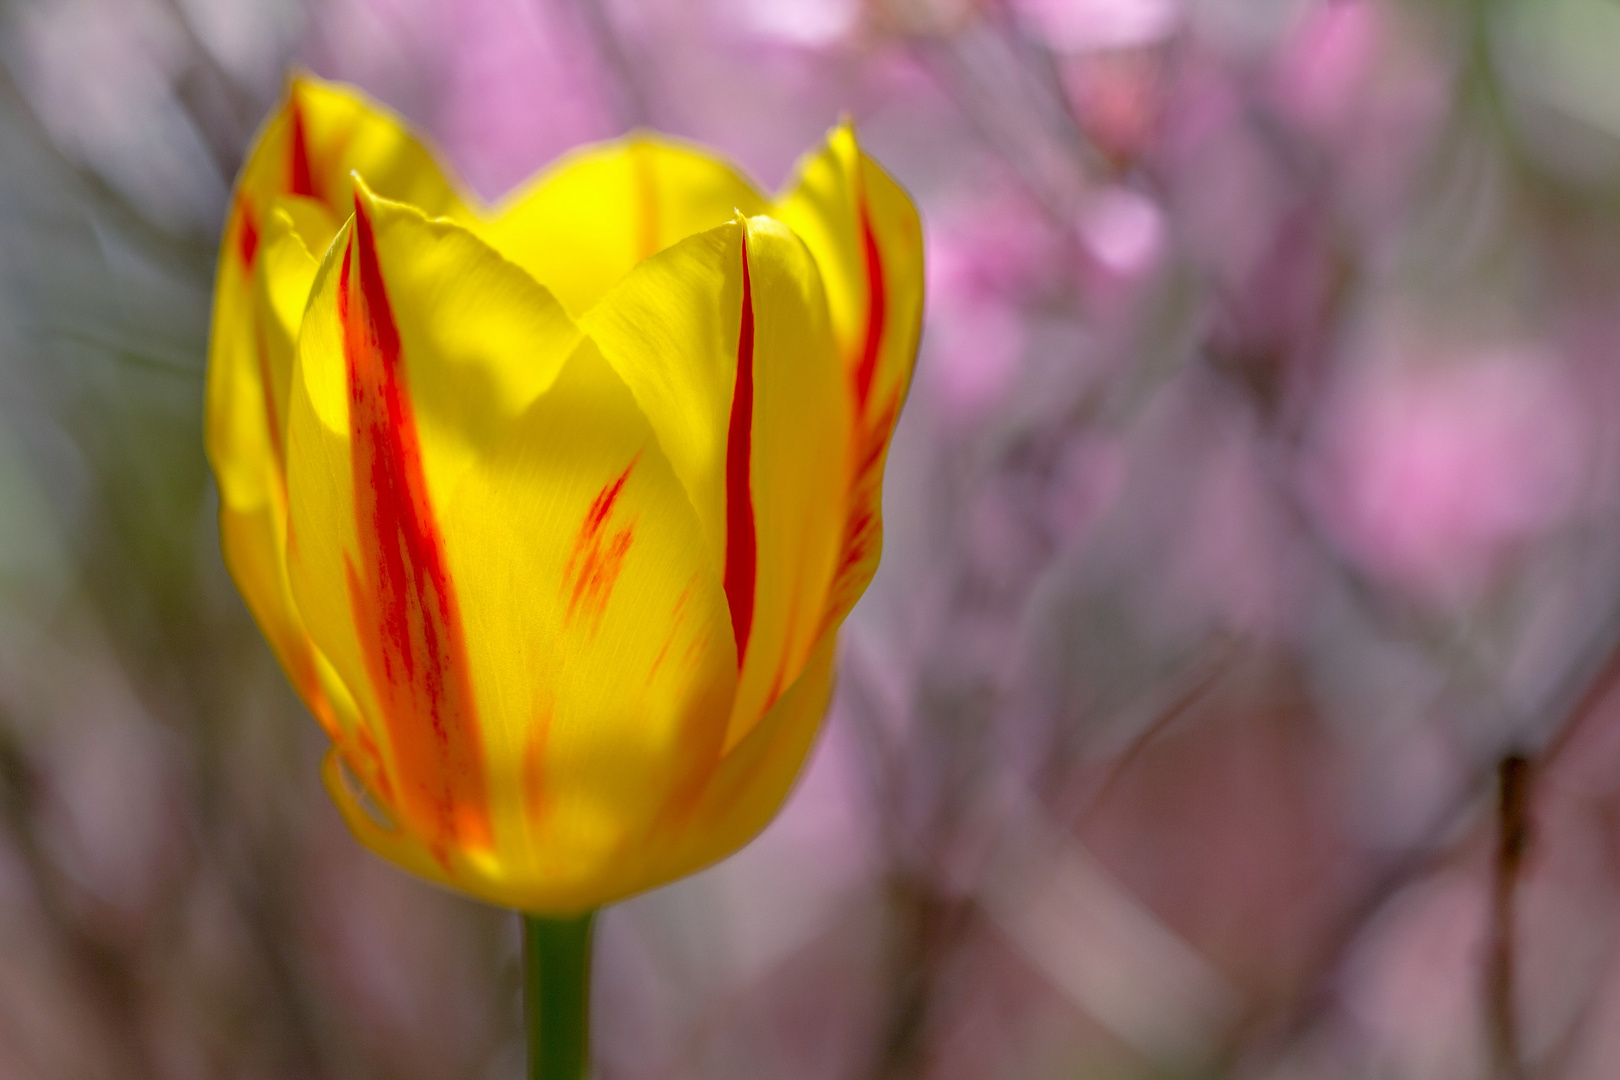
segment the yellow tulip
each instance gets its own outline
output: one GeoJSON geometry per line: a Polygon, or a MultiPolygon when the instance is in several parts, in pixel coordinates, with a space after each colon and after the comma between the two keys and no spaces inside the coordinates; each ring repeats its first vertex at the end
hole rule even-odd
{"type": "Polygon", "coordinates": [[[881,539],[880,484],[889,439],[909,382],[921,317],[921,235],[913,204],[840,125],[805,159],[783,194],[772,200],[707,152],[643,134],[576,152],[495,208],[467,196],[398,120],[350,90],[301,77],[260,134],[240,177],[221,249],[210,354],[207,437],[222,497],[221,535],[229,569],[289,676],[334,742],[324,771],[330,792],[361,842],[422,876],[492,902],[544,914],[582,911],[687,874],[736,850],[773,817],[803,761],[829,699],[837,628],[874,573],[881,539]]]}

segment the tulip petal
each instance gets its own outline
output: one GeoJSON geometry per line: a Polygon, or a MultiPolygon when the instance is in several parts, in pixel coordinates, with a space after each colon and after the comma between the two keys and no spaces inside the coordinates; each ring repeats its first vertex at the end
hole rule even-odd
{"type": "Polygon", "coordinates": [[[283,450],[292,347],[291,334],[296,332],[296,314],[290,326],[284,317],[288,300],[300,310],[316,265],[282,213],[260,227],[251,226],[240,213],[235,218],[236,243],[221,268],[209,372],[207,438],[221,493],[220,527],[223,559],[288,677],[332,739],[341,745],[352,722],[352,708],[341,686],[323,686],[322,666],[293,603],[284,554],[287,513],[283,450]]]}
{"type": "Polygon", "coordinates": [[[850,409],[836,361],[816,267],[802,244],[778,222],[757,216],[699,234],[642,263],[586,315],[581,322],[637,398],[701,521],[711,564],[725,581],[742,668],[726,746],[739,741],[800,672],[818,635],[841,539],[850,447],[850,409]]]}
{"type": "Polygon", "coordinates": [[[498,800],[501,870],[508,900],[531,910],[584,910],[640,886],[659,831],[686,817],[718,762],[737,676],[724,596],[689,502],[630,392],[588,341],[502,444],[469,471],[452,504],[451,553],[471,626],[473,660],[498,800]]]}
{"type": "Polygon", "coordinates": [[[262,336],[256,322],[256,268],[261,232],[239,205],[227,229],[227,251],[222,255],[215,290],[215,306],[207,375],[205,437],[224,505],[244,509],[258,508],[273,498],[280,487],[281,459],[276,446],[280,426],[274,416],[275,389],[270,380],[262,336]]]}
{"type": "Polygon", "coordinates": [[[639,132],[626,138],[587,148],[567,156],[501,205],[483,228],[485,239],[553,292],[571,314],[581,315],[639,262],[686,237],[723,224],[740,211],[751,215],[765,209],[765,197],[729,165],[697,148],[639,132]]]}
{"type": "Polygon", "coordinates": [[[551,382],[579,340],[578,331],[546,293],[458,225],[429,221],[414,209],[376,198],[356,179],[356,215],[330,248],[315,281],[300,335],[289,442],[290,523],[288,553],[295,598],[314,640],[355,696],[384,766],[388,790],[378,794],[448,869],[456,852],[488,850],[493,842],[486,767],[466,651],[464,620],[443,537],[442,511],[460,475],[551,382]]]}
{"type": "Polygon", "coordinates": [[[347,217],[354,195],[353,173],[364,176],[372,191],[417,207],[428,215],[470,220],[474,217],[458,183],[447,174],[430,151],[398,116],[353,88],[300,74],[290,80],[285,101],[257,137],[255,152],[243,169],[238,189],[262,207],[280,195],[302,196],[324,205],[338,224],[347,217]]]}
{"type": "Polygon", "coordinates": [[[890,437],[908,389],[920,333],[923,292],[922,238],[917,211],[905,193],[883,170],[860,151],[852,127],[846,122],[831,132],[824,148],[800,161],[797,178],[772,211],[802,237],[816,259],[826,285],[830,315],[846,368],[847,387],[854,409],[854,473],[838,573],[827,614],[828,626],[836,626],[865,588],[876,568],[881,546],[881,481],[890,437]]]}
{"type": "Polygon", "coordinates": [[[293,345],[319,255],[324,252],[349,208],[332,200],[349,200],[349,169],[359,163],[381,178],[387,192],[419,199],[439,212],[465,213],[459,197],[428,154],[393,116],[350,90],[299,77],[290,83],[285,101],[260,132],[237,185],[219,259],[208,370],[206,440],[221,492],[221,540],[227,565],[292,682],[336,743],[360,771],[368,771],[366,749],[353,741],[353,706],[346,689],[309,639],[292,597],[285,561],[287,504],[284,463],[293,345]]]}
{"type": "Polygon", "coordinates": [[[283,106],[266,122],[240,175],[219,259],[209,366],[207,439],[226,502],[257,506],[279,482],[289,368],[276,364],[274,330],[295,332],[311,275],[287,247],[275,258],[274,241],[288,232],[277,218],[286,213],[309,255],[321,256],[354,200],[350,170],[362,167],[385,195],[407,199],[431,213],[470,216],[451,182],[440,172],[431,155],[393,115],[352,90],[303,76],[291,80],[283,106]],[[264,291],[273,300],[268,314],[279,317],[265,325],[264,291]]]}
{"type": "Polygon", "coordinates": [[[819,637],[799,676],[740,742],[731,748],[707,785],[693,813],[674,836],[658,850],[658,861],[649,867],[647,885],[657,884],[692,872],[729,855],[758,834],[775,815],[802,768],[829,704],[833,683],[836,634],[829,632],[819,637]]]}
{"type": "MultiPolygon", "coordinates": [[[[305,205],[295,207],[301,218],[325,219],[321,206],[304,199],[276,200],[265,224],[259,247],[254,319],[257,334],[256,349],[265,399],[264,410],[276,470],[284,468],[284,449],[294,351],[303,312],[319,263],[309,250],[305,233],[296,226],[288,203],[305,205]]],[[[329,236],[333,230],[315,229],[329,236]]]]}
{"type": "Polygon", "coordinates": [[[819,274],[803,244],[781,224],[765,216],[748,219],[744,283],[751,286],[754,364],[750,483],[758,544],[753,623],[727,738],[728,751],[749,733],[784,690],[796,682],[817,641],[840,550],[852,417],[837,367],[819,274]]]}

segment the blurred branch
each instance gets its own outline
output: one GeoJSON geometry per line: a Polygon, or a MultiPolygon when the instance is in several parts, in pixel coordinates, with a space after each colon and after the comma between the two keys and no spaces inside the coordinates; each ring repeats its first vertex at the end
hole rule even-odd
{"type": "Polygon", "coordinates": [[[1492,1039],[1497,1080],[1523,1080],[1524,1074],[1514,999],[1515,977],[1515,900],[1524,859],[1531,840],[1530,812],[1533,778],[1531,761],[1520,755],[1510,755],[1502,760],[1498,769],[1498,839],[1493,879],[1490,947],[1486,983],[1488,1031],[1492,1039]]]}
{"type": "Polygon", "coordinates": [[[1086,802],[1078,817],[1083,820],[1104,804],[1122,779],[1130,772],[1147,748],[1196,705],[1229,673],[1245,651],[1246,642],[1224,633],[1216,635],[1213,645],[1190,665],[1195,669],[1182,678],[1183,689],[1153,716],[1116,756],[1100,784],[1086,802]]]}
{"type": "Polygon", "coordinates": [[[1058,58],[1044,40],[1028,31],[1025,23],[1012,8],[1008,0],[988,0],[986,21],[995,21],[1001,34],[1022,55],[1043,91],[1043,95],[1056,106],[1051,111],[1062,120],[1063,141],[1073,152],[1079,166],[1085,174],[1095,177],[1106,177],[1111,170],[1109,161],[1086,136],[1084,126],[1063,83],[1058,58]]]}
{"type": "Polygon", "coordinates": [[[903,871],[891,877],[889,893],[898,926],[889,959],[890,985],[886,1018],[871,1075],[875,1080],[904,1080],[929,1075],[928,1039],[939,979],[977,920],[977,907],[970,898],[944,896],[929,880],[903,871]]]}
{"type": "MultiPolygon", "coordinates": [[[[1371,921],[1400,890],[1433,869],[1445,856],[1478,840],[1484,828],[1498,832],[1498,854],[1492,865],[1497,897],[1504,883],[1515,884],[1522,873],[1533,788],[1528,770],[1518,776],[1519,765],[1508,765],[1513,755],[1491,767],[1474,767],[1419,833],[1420,839],[1386,861],[1349,904],[1317,949],[1309,970],[1308,989],[1299,995],[1279,1021],[1271,1024],[1262,1046],[1254,1047],[1249,1057],[1260,1062],[1278,1062],[1331,1010],[1344,962],[1371,921]],[[1499,782],[1496,811],[1483,819],[1477,815],[1480,793],[1494,776],[1499,782]],[[1473,827],[1460,827],[1467,818],[1475,818],[1473,827]],[[1510,780],[1503,776],[1504,770],[1516,773],[1510,780]]],[[[1590,724],[1620,682],[1620,638],[1614,632],[1620,621],[1619,608],[1599,636],[1598,648],[1570,664],[1558,689],[1547,697],[1555,715],[1561,702],[1574,698],[1554,739],[1535,760],[1535,770],[1544,774],[1590,724]],[[1604,658],[1594,663],[1590,654],[1595,651],[1604,658]]],[[[1502,916],[1511,917],[1511,905],[1497,902],[1493,929],[1499,929],[1502,916]]],[[[1487,962],[1496,963],[1494,946],[1487,962]]],[[[1511,932],[1506,943],[1511,954],[1511,932]]],[[[1507,975],[1511,978],[1511,955],[1507,975]]]]}
{"type": "Polygon", "coordinates": [[[910,40],[911,53],[945,93],[984,144],[1010,167],[1012,173],[1053,225],[1057,236],[1072,239],[1075,211],[1087,185],[1084,143],[1077,130],[1051,125],[1048,118],[1055,112],[1066,115],[1066,109],[1045,100],[1048,88],[1032,86],[1024,68],[1011,56],[1012,46],[998,34],[976,26],[944,39],[920,38],[910,40]]]}
{"type": "Polygon", "coordinates": [[[1578,696],[1568,708],[1565,721],[1557,728],[1551,739],[1537,756],[1537,767],[1544,772],[1550,768],[1586,736],[1591,727],[1601,719],[1611,696],[1620,686],[1620,609],[1604,628],[1602,647],[1607,650],[1605,658],[1584,681],[1578,696]]]}

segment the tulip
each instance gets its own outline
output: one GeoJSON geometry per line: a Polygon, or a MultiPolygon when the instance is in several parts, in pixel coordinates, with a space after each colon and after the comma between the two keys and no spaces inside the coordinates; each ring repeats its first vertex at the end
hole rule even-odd
{"type": "Polygon", "coordinates": [[[835,128],[774,200],[707,152],[645,134],[577,151],[495,208],[478,205],[398,121],[351,90],[299,77],[259,135],[238,182],[220,256],[209,367],[207,438],[221,493],[225,560],[289,677],[333,741],[323,777],[352,832],[370,849],[439,884],[540,917],[579,931],[552,950],[577,950],[596,907],[688,874],[735,851],[772,818],[802,764],[829,699],[837,629],[875,571],[881,539],[880,485],[889,439],[908,387],[921,321],[921,230],[911,201],[860,149],[848,123],[835,128]]]}

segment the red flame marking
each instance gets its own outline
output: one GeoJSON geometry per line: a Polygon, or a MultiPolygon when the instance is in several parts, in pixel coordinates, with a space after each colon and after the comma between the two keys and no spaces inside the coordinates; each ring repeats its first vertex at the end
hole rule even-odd
{"type": "Polygon", "coordinates": [[[289,189],[291,194],[312,198],[319,198],[313,181],[303,112],[296,97],[290,102],[291,136],[289,189]]]}
{"type": "Polygon", "coordinates": [[[602,488],[587,510],[564,573],[565,583],[572,582],[565,618],[571,622],[582,609],[592,617],[594,627],[599,625],[634,538],[634,528],[630,526],[609,533],[607,526],[616,502],[639,459],[639,453],[618,477],[602,488]]]}
{"type": "Polygon", "coordinates": [[[757,547],[750,472],[754,385],[754,323],[749,266],[745,234],[742,249],[743,289],[736,378],[727,439],[726,504],[727,541],[725,557],[724,582],[735,636],[738,665],[742,667],[751,631],[755,602],[757,547]]]}
{"type": "Polygon", "coordinates": [[[352,475],[362,572],[348,565],[351,602],[369,673],[392,744],[404,813],[423,832],[436,858],[448,866],[448,850],[463,845],[486,847],[492,843],[481,742],[460,615],[442,539],[432,513],[399,336],[381,274],[371,221],[356,197],[353,241],[343,253],[337,299],[348,373],[352,475]],[[358,284],[350,280],[357,260],[358,284]]]}
{"type": "Polygon", "coordinates": [[[254,218],[252,207],[245,195],[238,195],[239,213],[238,253],[245,268],[251,270],[254,266],[260,239],[260,233],[254,218]]]}
{"type": "Polygon", "coordinates": [[[857,418],[864,418],[879,359],[887,315],[886,291],[881,253],[873,227],[864,189],[858,186],[858,210],[863,246],[869,298],[869,306],[861,357],[853,376],[857,418]]]}

